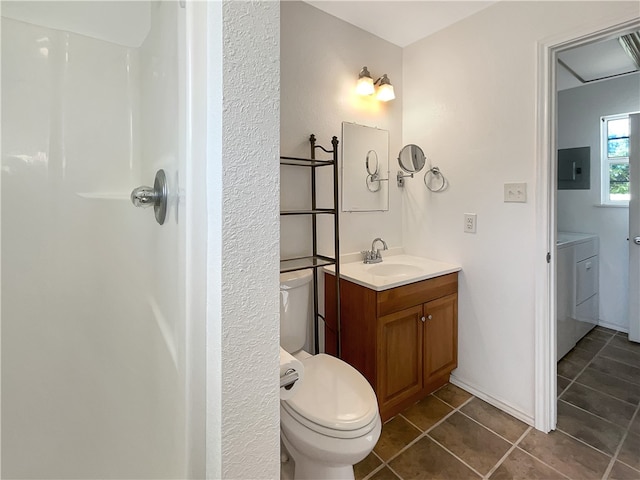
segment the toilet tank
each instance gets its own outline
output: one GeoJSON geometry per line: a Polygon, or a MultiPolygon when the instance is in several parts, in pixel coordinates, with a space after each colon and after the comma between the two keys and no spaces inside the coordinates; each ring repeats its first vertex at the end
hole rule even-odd
{"type": "Polygon", "coordinates": [[[280,274],[280,346],[289,353],[293,353],[302,349],[306,341],[307,333],[311,320],[311,303],[312,269],[280,274]]]}

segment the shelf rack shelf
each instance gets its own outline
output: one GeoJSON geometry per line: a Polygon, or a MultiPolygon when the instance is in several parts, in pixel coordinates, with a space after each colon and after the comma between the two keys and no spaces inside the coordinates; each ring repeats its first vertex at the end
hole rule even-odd
{"type": "Polygon", "coordinates": [[[280,273],[302,270],[310,268],[314,270],[313,279],[314,339],[315,354],[319,352],[319,318],[325,319],[318,311],[318,296],[319,268],[330,265],[335,265],[336,291],[335,317],[337,321],[336,349],[337,357],[340,358],[341,354],[340,321],[340,292],[339,243],[338,192],[338,140],[336,136],[332,136],[332,149],[328,150],[316,143],[315,135],[311,134],[309,138],[311,155],[307,158],[280,156],[280,165],[311,168],[311,208],[307,210],[301,209],[280,211],[281,216],[291,216],[310,215],[312,220],[312,255],[280,260],[280,273]],[[318,254],[317,215],[334,215],[334,258],[318,254]],[[318,208],[316,192],[316,170],[320,167],[332,167],[333,173],[333,208],[318,208]],[[331,159],[324,160],[315,158],[317,148],[331,155],[331,159]]]}
{"type": "Polygon", "coordinates": [[[335,214],[336,213],[335,209],[316,209],[314,210],[289,210],[281,211],[279,215],[304,215],[325,214],[335,214]]]}
{"type": "Polygon", "coordinates": [[[311,268],[318,268],[335,264],[335,260],[332,258],[318,255],[316,256],[309,256],[289,259],[280,261],[280,270],[282,273],[311,268]]]}

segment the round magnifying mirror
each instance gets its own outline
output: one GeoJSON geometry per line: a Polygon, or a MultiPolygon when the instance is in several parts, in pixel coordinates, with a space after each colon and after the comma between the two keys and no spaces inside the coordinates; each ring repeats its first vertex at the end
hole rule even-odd
{"type": "Polygon", "coordinates": [[[399,155],[398,160],[400,167],[406,172],[413,173],[419,172],[425,166],[425,157],[424,153],[420,147],[414,144],[410,144],[403,147],[399,155]]]}
{"type": "Polygon", "coordinates": [[[375,150],[369,150],[366,157],[366,170],[369,175],[377,175],[379,170],[379,165],[378,158],[377,154],[375,150]]]}

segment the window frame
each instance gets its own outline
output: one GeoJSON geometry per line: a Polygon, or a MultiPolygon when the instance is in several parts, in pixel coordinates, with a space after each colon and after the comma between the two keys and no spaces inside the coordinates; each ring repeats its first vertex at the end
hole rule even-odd
{"type": "Polygon", "coordinates": [[[618,114],[600,116],[600,144],[601,148],[600,152],[601,174],[601,193],[600,197],[601,205],[610,206],[629,206],[629,200],[610,200],[610,174],[611,166],[617,164],[629,164],[629,157],[609,157],[608,152],[608,121],[615,120],[625,119],[629,120],[630,115],[636,112],[618,114]]]}

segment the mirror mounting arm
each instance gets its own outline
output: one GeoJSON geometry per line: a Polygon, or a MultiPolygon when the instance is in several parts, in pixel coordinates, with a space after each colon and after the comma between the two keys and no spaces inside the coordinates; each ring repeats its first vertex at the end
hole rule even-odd
{"type": "Polygon", "coordinates": [[[398,170],[397,175],[397,183],[398,187],[404,187],[405,182],[404,178],[408,177],[413,178],[415,174],[411,173],[407,175],[405,175],[402,170],[398,170]]]}

